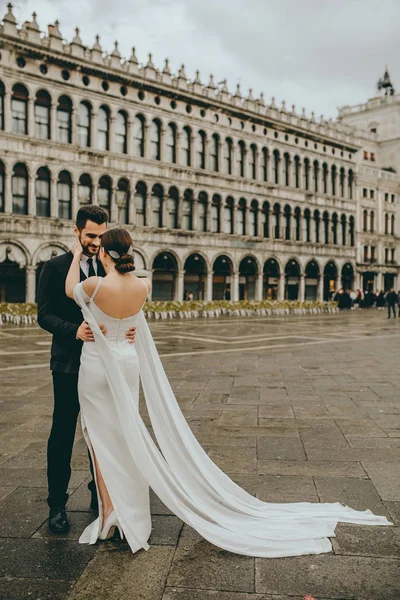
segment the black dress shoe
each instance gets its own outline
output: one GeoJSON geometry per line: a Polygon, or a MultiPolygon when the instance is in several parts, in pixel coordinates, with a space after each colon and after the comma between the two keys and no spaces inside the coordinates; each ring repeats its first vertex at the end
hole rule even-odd
{"type": "Polygon", "coordinates": [[[99,508],[98,503],[98,499],[97,494],[92,494],[91,499],[90,505],[90,509],[95,512],[98,512],[99,508]]]}
{"type": "Polygon", "coordinates": [[[49,517],[49,521],[48,525],[49,529],[52,533],[59,534],[63,534],[69,531],[70,527],[65,506],[60,508],[50,508],[49,517]]]}

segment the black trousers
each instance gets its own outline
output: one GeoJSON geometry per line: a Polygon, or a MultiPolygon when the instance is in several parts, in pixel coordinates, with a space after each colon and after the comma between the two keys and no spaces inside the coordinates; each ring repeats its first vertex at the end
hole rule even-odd
{"type": "MultiPolygon", "coordinates": [[[[54,408],[52,426],[48,442],[47,451],[48,505],[52,508],[65,507],[69,496],[67,492],[71,474],[71,459],[78,415],[80,410],[78,394],[78,374],[53,372],[54,408]]],[[[96,488],[93,473],[93,466],[89,453],[90,468],[93,480],[87,485],[90,491],[96,495],[96,488]]]]}
{"type": "Polygon", "coordinates": [[[393,311],[393,316],[396,317],[396,308],[395,304],[388,303],[388,318],[392,317],[391,316],[391,311],[393,311]]]}

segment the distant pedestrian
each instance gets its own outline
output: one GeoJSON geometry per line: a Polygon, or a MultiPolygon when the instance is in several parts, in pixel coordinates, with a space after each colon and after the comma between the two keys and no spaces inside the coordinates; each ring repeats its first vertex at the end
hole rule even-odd
{"type": "Polygon", "coordinates": [[[392,318],[391,317],[391,312],[393,312],[393,315],[395,319],[396,317],[396,305],[398,297],[393,288],[391,288],[390,292],[387,293],[386,299],[388,307],[388,319],[392,318]]]}

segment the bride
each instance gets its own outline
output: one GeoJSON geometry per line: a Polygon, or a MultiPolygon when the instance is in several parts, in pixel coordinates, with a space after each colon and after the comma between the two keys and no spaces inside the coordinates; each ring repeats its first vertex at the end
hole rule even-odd
{"type": "Polygon", "coordinates": [[[74,258],[66,280],[66,293],[78,303],[85,319],[94,333],[95,343],[84,343],[78,385],[83,433],[95,466],[95,476],[99,497],[99,517],[83,531],[79,542],[92,544],[112,536],[117,527],[129,544],[132,552],[149,548],[148,541],[151,531],[149,485],[169,509],[213,544],[234,553],[262,557],[280,557],[329,552],[337,522],[377,525],[391,525],[385,516],[374,516],[370,510],[357,511],[337,503],[266,503],[252,496],[235,483],[216,466],[196,440],[183,415],[168,381],[142,310],[151,288],[151,281],[133,276],[134,266],[131,235],[123,228],[113,228],[102,235],[100,257],[106,273],[106,277],[91,277],[80,284],[79,265],[82,248],[77,240],[74,250],[74,258]],[[139,385],[140,381],[158,446],[154,442],[139,414],[139,385]],[[137,328],[136,342],[132,346],[125,338],[125,330],[132,326],[137,328]],[[107,327],[106,337],[100,331],[99,322],[107,327]]]}

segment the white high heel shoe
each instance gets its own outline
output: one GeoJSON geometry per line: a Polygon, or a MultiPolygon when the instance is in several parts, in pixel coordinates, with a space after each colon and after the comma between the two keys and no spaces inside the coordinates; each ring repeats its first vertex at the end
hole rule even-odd
{"type": "Polygon", "coordinates": [[[124,538],[123,532],[114,509],[107,518],[106,522],[105,522],[104,526],[99,535],[99,539],[102,540],[110,539],[114,535],[116,527],[118,528],[121,540],[124,538]]]}

